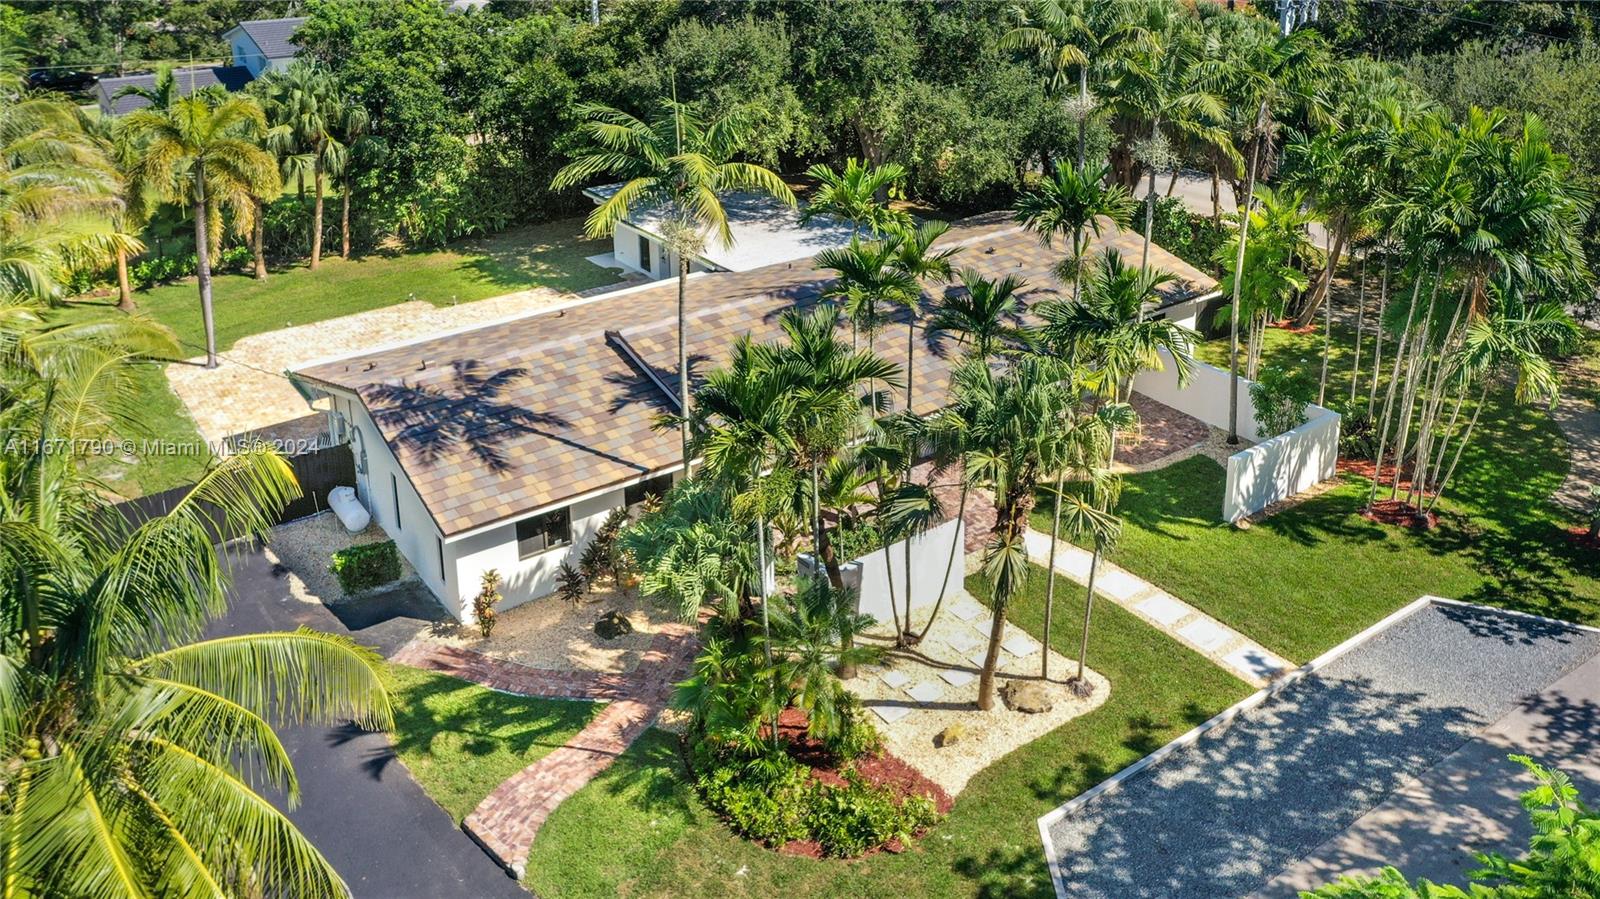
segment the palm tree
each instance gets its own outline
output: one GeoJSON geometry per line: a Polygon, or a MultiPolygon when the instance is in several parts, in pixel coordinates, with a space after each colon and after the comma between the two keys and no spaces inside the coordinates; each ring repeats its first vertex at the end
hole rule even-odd
{"type": "Polygon", "coordinates": [[[994,678],[1009,602],[1026,583],[1029,562],[1024,537],[1038,484],[1051,460],[1060,459],[1061,422],[1074,404],[1076,389],[1070,368],[1054,360],[1027,354],[1001,374],[979,360],[966,360],[952,374],[953,401],[929,423],[936,440],[940,432],[960,431],[967,445],[968,466],[965,475],[975,483],[987,484],[993,492],[996,509],[995,526],[983,556],[984,569],[992,589],[993,617],[988,646],[980,678],[978,708],[986,710],[993,706],[994,678]]]}
{"type": "Polygon", "coordinates": [[[103,146],[84,130],[75,109],[65,104],[43,99],[18,99],[8,96],[0,98],[0,298],[58,299],[66,280],[74,270],[103,266],[119,253],[136,252],[143,247],[117,225],[123,213],[123,179],[103,146]]]}
{"type": "Polygon", "coordinates": [[[949,224],[939,221],[927,221],[914,228],[895,232],[887,241],[892,250],[891,269],[909,279],[915,288],[911,291],[891,293],[886,299],[903,307],[907,315],[907,356],[905,372],[906,410],[912,411],[916,349],[916,328],[924,283],[944,284],[950,280],[952,273],[951,261],[959,251],[959,246],[934,251],[933,245],[949,231],[949,224]]]}
{"type": "Polygon", "coordinates": [[[822,164],[814,164],[805,173],[820,184],[801,215],[801,223],[806,224],[818,216],[827,215],[849,222],[853,228],[853,237],[860,237],[863,227],[874,239],[890,232],[912,227],[911,215],[903,211],[892,209],[885,200],[897,198],[907,175],[904,167],[892,162],[874,167],[857,158],[849,158],[842,171],[837,172],[822,164]]]}
{"type": "Polygon", "coordinates": [[[1011,7],[1009,14],[1015,25],[1001,39],[1000,48],[1032,51],[1045,74],[1047,91],[1058,95],[1075,76],[1078,97],[1072,112],[1078,131],[1076,167],[1081,170],[1086,166],[1087,123],[1093,111],[1091,76],[1103,79],[1115,71],[1122,61],[1151,46],[1154,38],[1143,12],[1125,0],[1092,3],[1085,0],[1026,0],[1011,7]]]}
{"type": "Polygon", "coordinates": [[[856,611],[858,603],[852,591],[835,588],[825,577],[803,579],[798,590],[781,598],[772,611],[772,639],[778,659],[774,666],[779,680],[794,692],[793,702],[808,713],[808,734],[815,739],[827,739],[842,734],[847,723],[843,712],[849,700],[836,672],[876,661],[882,654],[880,647],[856,645],[856,639],[875,623],[872,617],[856,611]]]}
{"type": "Polygon", "coordinates": [[[624,183],[587,218],[586,231],[590,237],[609,236],[635,205],[655,203],[663,207],[671,222],[666,236],[678,262],[678,383],[684,470],[690,462],[688,419],[691,414],[687,340],[686,284],[691,256],[701,251],[707,232],[713,232],[721,246],[731,246],[734,239],[720,195],[729,190],[755,190],[771,195],[791,207],[796,204],[792,191],[775,173],[759,165],[732,160],[748,139],[749,118],[737,112],[708,122],[677,100],[662,99],[648,122],[614,108],[588,104],[578,110],[586,120],[582,132],[589,144],[576,159],[561,169],[552,181],[552,189],[566,189],[604,174],[622,178],[624,183]]]}
{"type": "Polygon", "coordinates": [[[0,421],[9,437],[0,456],[0,615],[6,624],[0,652],[0,835],[0,880],[17,895],[347,896],[339,874],[257,789],[265,785],[300,798],[294,769],[270,722],[354,722],[361,727],[388,727],[391,715],[375,655],[346,639],[305,630],[198,641],[206,624],[226,609],[227,568],[215,545],[240,533],[263,539],[278,510],[299,492],[288,464],[271,449],[250,448],[215,465],[169,513],[127,526],[83,471],[79,438],[114,430],[130,409],[125,391],[134,350],[164,336],[137,319],[119,315],[103,321],[37,327],[6,335],[8,397],[0,421]]]}
{"type": "Polygon", "coordinates": [[[987,360],[1000,353],[1006,346],[1023,341],[1028,333],[1020,324],[1024,306],[1018,295],[1028,283],[1009,274],[1000,280],[988,279],[972,268],[960,272],[961,290],[947,290],[934,310],[926,330],[928,340],[937,340],[948,334],[958,343],[965,346],[968,356],[987,360]]]}
{"type": "MultiPolygon", "coordinates": [[[[1075,674],[1069,681],[1077,695],[1086,696],[1092,694],[1092,686],[1086,677],[1086,661],[1094,600],[1094,585],[1102,556],[1120,534],[1120,522],[1113,513],[1120,490],[1120,480],[1107,469],[1099,467],[1100,444],[1111,441],[1117,427],[1124,427],[1132,416],[1131,409],[1124,404],[1106,404],[1077,426],[1075,437],[1067,443],[1068,454],[1054,484],[1051,543],[1046,607],[1045,646],[1050,646],[1050,623],[1056,574],[1054,558],[1056,543],[1062,528],[1078,543],[1088,543],[1091,548],[1091,563],[1085,589],[1085,608],[1075,674]],[[1071,486],[1063,475],[1067,470],[1072,473],[1071,486]]],[[[1047,651],[1041,663],[1041,678],[1049,679],[1047,651]]]]}
{"type": "Polygon", "coordinates": [[[1118,228],[1128,228],[1135,202],[1126,188],[1109,180],[1110,169],[1106,164],[1091,172],[1082,167],[1070,168],[1063,163],[1057,165],[1053,177],[1045,179],[1021,196],[1014,207],[1015,219],[1035,235],[1049,248],[1059,236],[1071,235],[1071,256],[1063,262],[1058,273],[1065,279],[1069,274],[1074,283],[1074,298],[1078,293],[1078,282],[1090,231],[1097,237],[1102,234],[1102,217],[1118,228]]]}
{"type": "Polygon", "coordinates": [[[899,246],[891,239],[864,241],[853,237],[849,246],[824,250],[814,260],[818,268],[832,271],[836,277],[823,293],[823,298],[839,302],[852,321],[852,336],[863,332],[867,339],[869,352],[874,347],[876,334],[883,322],[887,307],[913,304],[921,290],[916,277],[895,265],[899,246]]]}
{"type": "Polygon", "coordinates": [[[226,206],[241,233],[253,224],[256,211],[255,197],[276,195],[281,189],[277,167],[270,153],[259,146],[266,129],[266,119],[259,105],[249,97],[238,95],[216,96],[204,91],[175,101],[169,109],[145,108],[128,113],[123,124],[130,137],[145,148],[140,178],[163,201],[181,203],[191,208],[194,220],[198,279],[206,342],[207,368],[216,368],[217,358],[212,291],[211,255],[220,240],[223,224],[221,212],[226,206]]]}
{"type": "Polygon", "coordinates": [[[1222,289],[1237,298],[1230,308],[1230,318],[1242,316],[1248,323],[1246,378],[1255,378],[1260,364],[1266,325],[1283,317],[1291,300],[1309,286],[1309,280],[1294,263],[1295,259],[1316,260],[1320,252],[1311,241],[1306,229],[1312,218],[1305,208],[1304,193],[1292,190],[1276,191],[1261,187],[1255,194],[1260,203],[1245,219],[1238,232],[1218,249],[1217,260],[1245,258],[1247,263],[1223,276],[1222,289]],[[1257,232],[1253,240],[1247,236],[1251,230],[1257,232]],[[1243,271],[1243,278],[1235,276],[1237,271],[1243,271]]]}
{"type": "Polygon", "coordinates": [[[290,141],[301,148],[309,160],[314,192],[310,268],[317,269],[321,258],[325,175],[343,172],[349,146],[342,140],[365,129],[367,119],[366,110],[347,100],[333,76],[314,62],[301,60],[282,71],[269,74],[266,80],[264,106],[272,125],[284,128],[290,141]]]}

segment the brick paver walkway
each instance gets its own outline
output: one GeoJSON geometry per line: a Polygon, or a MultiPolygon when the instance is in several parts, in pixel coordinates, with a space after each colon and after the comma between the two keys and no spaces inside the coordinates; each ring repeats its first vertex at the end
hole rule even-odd
{"type": "MultiPolygon", "coordinates": [[[[1197,651],[1242,680],[1259,687],[1293,667],[1290,663],[1239,632],[1174,596],[1102,558],[1096,573],[1096,593],[1129,610],[1156,628],[1197,651]]],[[[1080,584],[1086,584],[1092,557],[1089,552],[1061,539],[1056,545],[1055,566],[1057,572],[1080,584]]],[[[1050,536],[1030,528],[1024,535],[1029,557],[1040,566],[1048,566],[1050,536]]]]}
{"type": "Polygon", "coordinates": [[[528,854],[542,824],[559,805],[604,770],[646,730],[668,703],[675,683],[685,677],[698,644],[694,629],[686,627],[655,635],[637,667],[626,675],[540,669],[491,658],[469,650],[415,642],[399,651],[392,661],[456,676],[496,690],[535,696],[605,701],[609,704],[572,740],[504,781],[463,820],[463,829],[518,878],[523,877],[528,854]]]}

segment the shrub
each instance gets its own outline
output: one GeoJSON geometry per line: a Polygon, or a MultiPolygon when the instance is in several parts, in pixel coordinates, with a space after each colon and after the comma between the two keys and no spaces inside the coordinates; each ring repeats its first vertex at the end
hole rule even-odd
{"type": "Polygon", "coordinates": [[[829,536],[837,558],[843,564],[882,549],[882,535],[877,527],[863,522],[857,522],[833,528],[829,536]]]}
{"type": "Polygon", "coordinates": [[[338,578],[341,588],[345,594],[352,595],[389,583],[399,578],[401,574],[401,566],[398,552],[393,540],[379,543],[364,544],[336,551],[332,556],[331,570],[338,578]]]}
{"type": "Polygon", "coordinates": [[[473,608],[483,638],[487,639],[491,636],[497,617],[496,605],[503,599],[499,590],[501,579],[497,569],[490,569],[482,573],[480,590],[474,599],[473,608]]]}
{"type": "Polygon", "coordinates": [[[838,759],[850,761],[866,756],[877,756],[882,750],[882,738],[864,712],[859,700],[850,692],[841,690],[837,702],[839,714],[843,722],[840,732],[824,740],[825,748],[838,759]]]}
{"type": "Polygon", "coordinates": [[[1154,243],[1203,271],[1215,271],[1214,255],[1225,242],[1232,229],[1216,223],[1208,216],[1191,213],[1179,197],[1167,197],[1158,199],[1153,219],[1152,238],[1154,243]]]}
{"type": "Polygon", "coordinates": [[[1306,422],[1306,407],[1310,402],[1310,384],[1276,369],[1264,368],[1250,388],[1250,397],[1255,409],[1258,434],[1261,438],[1272,438],[1306,422]]]}
{"type": "Polygon", "coordinates": [[[1363,407],[1344,414],[1340,432],[1340,457],[1345,458],[1371,460],[1375,458],[1377,450],[1377,430],[1374,420],[1363,407]]]}
{"type": "Polygon", "coordinates": [[[809,785],[805,799],[806,828],[810,837],[818,842],[824,854],[836,857],[853,857],[897,839],[908,843],[918,831],[936,822],[940,818],[931,800],[917,795],[898,802],[893,788],[869,784],[852,768],[842,772],[847,783],[841,787],[817,781],[809,785]]]}
{"type": "Polygon", "coordinates": [[[585,579],[591,583],[608,576],[612,578],[619,590],[624,589],[627,572],[627,555],[619,539],[623,529],[630,521],[628,509],[618,508],[612,510],[583,551],[580,558],[579,568],[585,579]]]}
{"type": "Polygon", "coordinates": [[[807,829],[803,817],[809,802],[807,770],[786,756],[774,756],[771,763],[734,760],[723,760],[710,766],[697,780],[706,804],[725,816],[730,827],[742,836],[776,847],[793,840],[807,838],[807,829]]]}
{"type": "Polygon", "coordinates": [[[588,586],[584,573],[563,561],[557,573],[557,594],[562,599],[575,604],[582,600],[588,591],[588,586]]]}

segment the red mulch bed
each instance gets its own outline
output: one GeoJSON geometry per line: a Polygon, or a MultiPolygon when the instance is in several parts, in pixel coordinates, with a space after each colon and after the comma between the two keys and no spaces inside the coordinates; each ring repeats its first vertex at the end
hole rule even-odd
{"type": "Polygon", "coordinates": [[[1581,526],[1568,529],[1569,541],[1580,547],[1600,551],[1600,541],[1589,536],[1587,528],[1581,526]]]}
{"type": "Polygon", "coordinates": [[[1296,334],[1306,334],[1318,331],[1317,324],[1312,324],[1302,327],[1295,327],[1291,318],[1268,323],[1267,327],[1283,330],[1296,334]]]}
{"type": "MultiPolygon", "coordinates": [[[[1370,460],[1341,458],[1337,462],[1337,471],[1341,474],[1347,474],[1356,475],[1371,480],[1375,479],[1375,464],[1370,460]]],[[[1382,484],[1391,484],[1396,472],[1392,463],[1383,468],[1382,472],[1376,478],[1382,484]]],[[[1410,490],[1410,479],[1405,476],[1407,470],[1402,468],[1402,478],[1400,482],[1400,490],[1410,490]]]]}
{"type": "MultiPolygon", "coordinates": [[[[954,803],[942,788],[890,753],[883,752],[875,757],[857,759],[854,764],[856,772],[873,785],[891,787],[900,799],[912,796],[923,796],[931,799],[941,814],[948,814],[954,803]]],[[[818,742],[806,735],[808,720],[804,710],[789,708],[779,715],[779,735],[787,744],[790,756],[810,768],[813,779],[836,786],[844,786],[846,782],[835,764],[836,760],[818,742]]],[[[820,844],[809,840],[796,840],[779,847],[779,853],[814,858],[823,858],[820,844]]],[[[861,857],[871,856],[879,852],[899,853],[908,848],[897,840],[893,840],[883,846],[866,852],[861,857]]]]}
{"type": "Polygon", "coordinates": [[[1438,514],[1432,511],[1419,516],[1417,507],[1401,501],[1381,501],[1374,504],[1371,509],[1361,513],[1364,518],[1380,523],[1422,530],[1430,530],[1438,524],[1438,514]]]}

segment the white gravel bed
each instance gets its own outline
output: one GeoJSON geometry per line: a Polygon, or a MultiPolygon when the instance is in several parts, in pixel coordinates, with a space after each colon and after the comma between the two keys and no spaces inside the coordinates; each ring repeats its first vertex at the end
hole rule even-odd
{"type": "MultiPolygon", "coordinates": [[[[882,665],[865,667],[845,685],[869,707],[869,718],[883,736],[886,749],[942,787],[953,798],[963,790],[972,777],[1003,756],[1106,702],[1112,685],[1101,675],[1089,668],[1087,678],[1095,689],[1087,699],[1076,696],[1064,681],[1076,671],[1074,663],[1052,650],[1047,691],[1053,705],[1049,712],[1030,714],[1008,710],[998,694],[1010,679],[1037,681],[1041,669],[1040,643],[1008,624],[1006,638],[1016,648],[1031,646],[1031,651],[1021,656],[1002,649],[996,682],[994,706],[986,712],[976,709],[980,668],[970,657],[980,660],[986,647],[991,619],[987,611],[964,622],[948,600],[935,625],[913,653],[894,652],[882,665]],[[964,729],[963,738],[951,745],[936,747],[934,737],[956,723],[964,729]],[[955,647],[974,645],[976,649],[963,652],[955,647]]],[[[887,646],[892,640],[892,628],[878,627],[869,637],[872,642],[887,646]]],[[[964,594],[954,602],[977,603],[964,594]]]]}
{"type": "MultiPolygon", "coordinates": [[[[270,562],[283,565],[291,571],[289,581],[291,595],[304,602],[338,603],[348,599],[331,570],[331,557],[335,551],[352,546],[380,542],[389,539],[381,527],[374,522],[361,532],[353,535],[347,532],[330,510],[273,528],[265,551],[270,562]]],[[[398,585],[415,578],[417,573],[401,554],[401,577],[393,584],[398,585]]]]}

